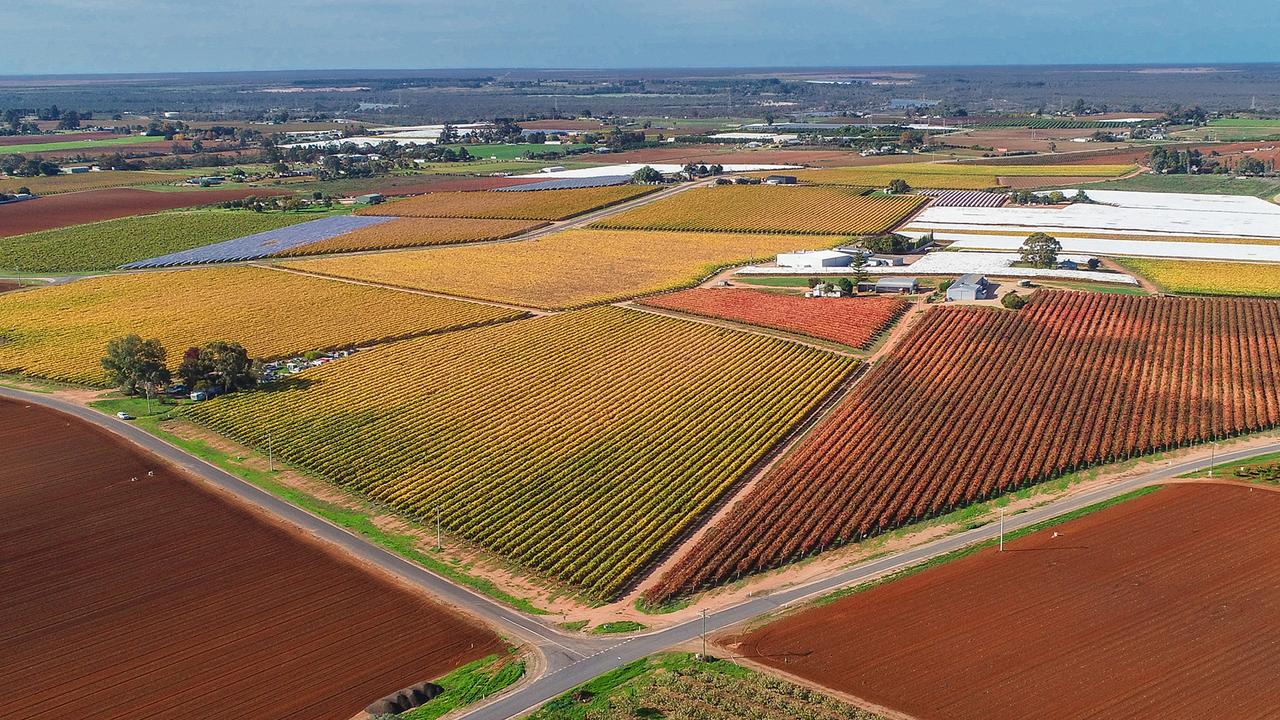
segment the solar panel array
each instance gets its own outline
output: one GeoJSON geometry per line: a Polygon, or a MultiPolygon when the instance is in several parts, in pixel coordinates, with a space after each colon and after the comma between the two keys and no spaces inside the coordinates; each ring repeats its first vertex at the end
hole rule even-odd
{"type": "Polygon", "coordinates": [[[332,216],[213,244],[121,265],[121,269],[138,269],[252,260],[265,257],[287,250],[328,239],[369,226],[391,221],[391,217],[345,215],[347,216],[332,216]]]}

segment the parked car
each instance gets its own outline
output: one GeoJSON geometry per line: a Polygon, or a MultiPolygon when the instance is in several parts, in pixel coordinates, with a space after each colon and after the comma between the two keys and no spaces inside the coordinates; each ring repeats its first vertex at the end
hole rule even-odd
{"type": "Polygon", "coordinates": [[[116,417],[121,420],[132,420],[136,418],[123,411],[116,412],[116,417]]]}

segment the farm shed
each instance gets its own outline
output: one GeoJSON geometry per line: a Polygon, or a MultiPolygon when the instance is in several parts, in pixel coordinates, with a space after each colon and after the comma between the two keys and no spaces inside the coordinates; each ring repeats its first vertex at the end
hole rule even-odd
{"type": "Polygon", "coordinates": [[[795,176],[787,175],[770,175],[763,180],[764,184],[775,185],[793,185],[797,182],[795,176]]]}
{"type": "Polygon", "coordinates": [[[778,254],[776,263],[781,267],[806,268],[837,267],[844,267],[851,264],[851,256],[842,252],[831,250],[805,251],[778,254]]]}
{"type": "Polygon", "coordinates": [[[987,299],[990,295],[991,290],[989,281],[983,276],[975,274],[967,274],[960,277],[948,287],[946,294],[947,300],[960,301],[967,301],[987,299]]]}
{"type": "Polygon", "coordinates": [[[875,286],[875,292],[882,293],[915,294],[919,289],[917,278],[913,277],[884,277],[876,281],[875,286]]]}

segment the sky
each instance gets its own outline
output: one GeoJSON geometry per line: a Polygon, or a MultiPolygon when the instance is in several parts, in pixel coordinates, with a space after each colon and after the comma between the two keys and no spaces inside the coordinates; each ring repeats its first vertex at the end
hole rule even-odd
{"type": "Polygon", "coordinates": [[[1279,61],[1280,8],[1274,0],[1232,0],[1218,4],[1199,0],[784,0],[535,0],[214,0],[4,0],[0,75],[77,73],[364,68],[462,68],[777,67],[929,65],[1231,63],[1279,61]]]}

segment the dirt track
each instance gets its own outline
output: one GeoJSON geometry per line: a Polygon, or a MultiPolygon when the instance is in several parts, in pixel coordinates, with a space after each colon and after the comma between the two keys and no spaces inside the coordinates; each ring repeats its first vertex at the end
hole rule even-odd
{"type": "Polygon", "coordinates": [[[349,718],[377,698],[503,648],[496,635],[387,579],[372,574],[271,521],[227,501],[107,433],[52,411],[0,400],[0,682],[0,717],[163,718],[349,718]]]}
{"type": "Polygon", "coordinates": [[[1280,676],[1280,642],[1273,619],[1279,598],[1280,554],[1274,528],[1280,517],[1280,491],[1231,485],[1175,484],[1155,493],[1012,542],[1003,554],[992,549],[780,621],[748,634],[738,649],[744,655],[787,673],[919,718],[1274,717],[1274,689],[1280,676]]]}
{"type": "Polygon", "coordinates": [[[180,208],[202,206],[255,195],[262,196],[286,194],[277,190],[250,188],[244,189],[174,191],[165,192],[123,188],[64,193],[0,206],[0,237],[8,237],[27,233],[180,208]]]}

